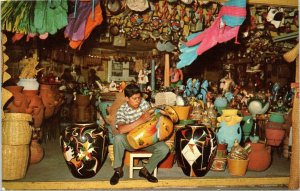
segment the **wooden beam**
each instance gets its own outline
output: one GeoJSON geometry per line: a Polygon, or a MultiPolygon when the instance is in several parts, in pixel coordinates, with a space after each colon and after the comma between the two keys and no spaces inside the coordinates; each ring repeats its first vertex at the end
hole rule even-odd
{"type": "Polygon", "coordinates": [[[90,181],[86,180],[70,181],[60,181],[34,182],[12,181],[3,181],[1,186],[7,190],[74,190],[72,189],[81,190],[87,190],[91,189],[95,190],[110,189],[146,189],[169,188],[183,188],[196,189],[208,187],[213,187],[213,188],[226,186],[231,187],[246,187],[250,189],[254,186],[278,186],[287,185],[289,181],[289,177],[282,177],[248,178],[234,178],[231,177],[227,178],[191,178],[169,179],[160,179],[158,183],[153,184],[144,180],[137,179],[127,180],[121,180],[118,185],[111,186],[108,180],[104,180],[90,181]]]}
{"type": "Polygon", "coordinates": [[[250,4],[256,4],[269,5],[273,6],[288,7],[298,7],[298,0],[247,0],[247,3],[250,4]]]}
{"type": "Polygon", "coordinates": [[[164,72],[164,85],[165,87],[169,87],[170,85],[170,76],[169,72],[170,68],[170,57],[169,53],[165,53],[164,60],[165,67],[164,72]]]}

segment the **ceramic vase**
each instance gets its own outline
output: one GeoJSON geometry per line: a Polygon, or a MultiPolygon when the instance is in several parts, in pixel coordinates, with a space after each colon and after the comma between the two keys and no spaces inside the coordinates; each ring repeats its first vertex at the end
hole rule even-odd
{"type": "Polygon", "coordinates": [[[217,149],[217,142],[215,134],[211,129],[202,124],[195,124],[193,125],[187,125],[181,128],[176,131],[175,140],[175,147],[177,163],[181,168],[183,172],[186,176],[199,177],[204,176],[209,171],[216,153],[217,149]]]}
{"type": "Polygon", "coordinates": [[[7,109],[8,109],[10,113],[31,113],[31,111],[29,107],[29,103],[27,100],[26,96],[22,93],[23,91],[23,87],[21,86],[6,86],[5,88],[10,91],[13,95],[13,99],[12,100],[8,102],[7,109]]]}
{"type": "Polygon", "coordinates": [[[107,156],[108,150],[108,134],[106,130],[100,127],[95,123],[74,123],[74,124],[65,128],[61,133],[60,139],[61,149],[66,163],[70,171],[74,177],[79,178],[90,178],[94,176],[98,173],[102,166],[107,156]]]}
{"type": "Polygon", "coordinates": [[[242,135],[242,130],[240,124],[242,117],[239,117],[237,114],[238,110],[234,109],[226,109],[222,110],[222,115],[216,119],[220,122],[220,127],[218,130],[217,135],[217,139],[219,144],[224,143],[222,144],[226,143],[228,145],[227,148],[227,150],[229,153],[236,139],[239,143],[241,141],[242,135]]]}
{"type": "Polygon", "coordinates": [[[254,121],[252,116],[250,115],[246,115],[248,116],[244,116],[242,120],[244,123],[242,124],[242,128],[244,139],[245,140],[247,140],[249,137],[252,130],[253,125],[254,121]]]}
{"type": "Polygon", "coordinates": [[[251,144],[251,151],[248,155],[249,162],[248,166],[248,170],[256,171],[261,172],[259,171],[264,171],[268,169],[271,163],[271,148],[262,143],[249,143],[247,144],[251,144]]]}

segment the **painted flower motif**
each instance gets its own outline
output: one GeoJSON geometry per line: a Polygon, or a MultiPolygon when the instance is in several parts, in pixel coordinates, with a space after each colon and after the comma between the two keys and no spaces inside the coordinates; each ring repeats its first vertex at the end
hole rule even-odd
{"type": "Polygon", "coordinates": [[[92,144],[87,141],[82,145],[82,147],[80,149],[78,156],[80,160],[91,160],[92,158],[91,152],[92,153],[94,151],[95,151],[93,147],[91,147],[92,144]]]}

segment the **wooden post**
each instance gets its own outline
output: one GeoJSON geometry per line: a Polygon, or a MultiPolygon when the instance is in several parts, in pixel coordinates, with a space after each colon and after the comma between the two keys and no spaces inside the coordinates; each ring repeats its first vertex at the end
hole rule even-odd
{"type": "Polygon", "coordinates": [[[165,53],[165,58],[164,56],[165,60],[165,64],[164,77],[164,85],[165,87],[169,87],[170,85],[170,76],[169,78],[170,74],[169,76],[170,62],[170,55],[167,53],[165,53]]]}
{"type": "Polygon", "coordinates": [[[155,90],[155,61],[156,60],[152,59],[151,66],[151,87],[152,91],[155,90]]]}

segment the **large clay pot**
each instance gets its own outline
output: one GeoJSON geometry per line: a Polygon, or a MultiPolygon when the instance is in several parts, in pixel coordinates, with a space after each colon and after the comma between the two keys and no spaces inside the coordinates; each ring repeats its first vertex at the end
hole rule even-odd
{"type": "Polygon", "coordinates": [[[102,166],[106,158],[108,151],[108,134],[106,130],[100,127],[95,123],[74,123],[74,124],[65,128],[61,133],[60,139],[61,149],[63,153],[66,163],[70,171],[74,177],[79,178],[89,178],[94,176],[98,173],[102,166]]]}
{"type": "Polygon", "coordinates": [[[138,126],[129,132],[127,136],[128,143],[135,149],[138,149],[146,147],[151,145],[159,141],[162,141],[167,139],[172,134],[174,129],[173,126],[173,121],[177,122],[178,121],[178,117],[176,113],[172,108],[171,106],[164,106],[163,108],[159,108],[155,114],[149,121],[138,126]]]}
{"type": "Polygon", "coordinates": [[[216,153],[217,149],[217,142],[215,134],[211,129],[202,124],[195,124],[193,125],[187,125],[177,130],[175,137],[175,146],[177,162],[182,169],[185,175],[190,176],[195,176],[200,177],[205,175],[209,171],[216,153]]]}
{"type": "Polygon", "coordinates": [[[29,103],[29,107],[31,111],[32,109],[33,124],[34,122],[33,126],[36,128],[40,128],[44,118],[44,106],[41,98],[38,94],[38,90],[23,90],[23,93],[26,97],[29,103]]]}
{"type": "Polygon", "coordinates": [[[235,140],[239,140],[237,141],[240,142],[242,137],[242,131],[240,126],[240,122],[242,119],[242,117],[240,117],[237,115],[237,111],[239,110],[233,109],[223,109],[222,111],[222,115],[216,119],[220,122],[220,127],[217,133],[217,139],[219,144],[224,143],[225,143],[229,146],[227,146],[227,151],[230,152],[235,140]]]}
{"type": "Polygon", "coordinates": [[[248,170],[259,171],[264,171],[269,168],[271,161],[271,149],[270,147],[266,147],[266,145],[262,143],[248,143],[251,144],[251,151],[248,156],[249,162],[248,166],[248,170]]]}
{"type": "Polygon", "coordinates": [[[43,159],[44,155],[44,150],[40,144],[39,144],[37,139],[33,139],[31,142],[30,149],[30,164],[36,164],[38,163],[43,159]]]}
{"type": "Polygon", "coordinates": [[[72,121],[75,122],[90,122],[95,120],[96,119],[95,114],[96,114],[94,106],[91,103],[91,96],[86,96],[78,93],[74,99],[74,103],[72,106],[72,121]]]}
{"type": "Polygon", "coordinates": [[[13,97],[12,101],[8,102],[7,109],[8,109],[10,113],[31,113],[32,110],[29,109],[29,104],[27,100],[25,95],[22,93],[23,89],[23,87],[21,86],[6,86],[5,88],[10,91],[13,95],[13,97]]]}

